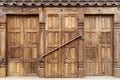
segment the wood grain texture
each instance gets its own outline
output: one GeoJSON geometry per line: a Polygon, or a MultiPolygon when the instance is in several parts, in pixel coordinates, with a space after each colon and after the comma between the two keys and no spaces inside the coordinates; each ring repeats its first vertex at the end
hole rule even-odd
{"type": "MultiPolygon", "coordinates": [[[[77,55],[78,57],[77,44],[77,40],[75,40],[73,41],[67,45],[62,48],[62,76],[65,77],[77,77],[78,75],[77,73],[78,69],[78,65],[77,60],[78,62],[78,58],[77,55]]],[[[77,23],[78,25],[77,16],[74,14],[64,14],[66,15],[62,15],[62,22],[63,20],[62,25],[62,37],[61,35],[62,39],[62,44],[63,44],[68,41],[72,39],[77,36],[77,23]]]]}
{"type": "Polygon", "coordinates": [[[36,75],[37,73],[38,62],[37,60],[39,59],[37,59],[39,55],[38,54],[39,49],[38,40],[38,17],[36,16],[8,16],[8,30],[7,28],[8,36],[8,75],[12,75],[11,76],[15,75],[19,76],[26,75],[36,75]]]}
{"type": "Polygon", "coordinates": [[[0,56],[4,57],[4,61],[1,65],[5,67],[0,68],[1,74],[0,72],[0,77],[1,75],[6,76],[6,71],[8,76],[33,76],[38,74],[40,78],[41,77],[73,77],[96,76],[109,76],[120,77],[120,56],[119,58],[120,49],[119,51],[120,45],[119,33],[120,31],[119,27],[120,25],[120,12],[119,7],[83,7],[11,7],[13,6],[9,7],[5,6],[7,7],[1,7],[0,12],[1,10],[0,17],[0,56]],[[57,50],[53,52],[49,55],[45,57],[45,62],[38,62],[41,56],[53,49],[56,48],[61,45],[70,40],[79,35],[83,36],[82,40],[78,39],[57,50]],[[35,16],[36,13],[39,16],[35,16]],[[7,26],[7,32],[6,29],[6,24],[7,26]],[[6,43],[7,41],[7,46],[5,45],[6,43]],[[7,20],[6,22],[6,18],[8,18],[7,20]],[[114,26],[114,30],[113,32],[113,28],[114,26]],[[115,16],[110,16],[113,15],[115,16]],[[6,64],[7,61],[7,66],[6,64]]]}
{"type": "MultiPolygon", "coordinates": [[[[46,52],[52,50],[54,48],[58,47],[61,43],[61,34],[60,29],[61,31],[61,25],[60,21],[61,17],[59,14],[48,14],[47,17],[46,27],[45,32],[46,36],[45,40],[46,38],[46,52]]],[[[48,55],[45,59],[45,76],[48,77],[60,77],[61,75],[61,53],[60,55],[61,51],[60,49],[56,51],[55,51],[50,55],[48,55]]]]}
{"type": "MultiPolygon", "coordinates": [[[[46,33],[46,50],[49,51],[67,42],[77,36],[77,31],[76,33],[77,27],[77,20],[76,15],[72,14],[67,14],[63,15],[59,14],[48,14],[47,16],[46,33]]],[[[48,77],[77,77],[77,69],[78,71],[77,63],[78,65],[77,60],[78,60],[77,57],[77,43],[78,42],[74,41],[69,44],[53,52],[44,59],[46,59],[45,64],[46,73],[45,76],[48,77]]]]}
{"type": "Polygon", "coordinates": [[[6,77],[6,72],[7,74],[6,67],[6,25],[7,24],[4,23],[0,24],[0,55],[3,59],[2,65],[1,63],[0,65],[0,77],[6,77]]]}
{"type": "Polygon", "coordinates": [[[86,16],[85,19],[85,59],[84,57],[85,65],[85,74],[91,76],[95,75],[99,76],[98,75],[111,76],[112,74],[112,61],[113,63],[112,57],[113,59],[112,54],[112,16],[105,16],[100,15],[96,16],[86,16]]]}

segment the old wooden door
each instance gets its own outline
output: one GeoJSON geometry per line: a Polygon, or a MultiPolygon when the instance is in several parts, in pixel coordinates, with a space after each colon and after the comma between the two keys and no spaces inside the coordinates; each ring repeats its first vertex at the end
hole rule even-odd
{"type": "MultiPolygon", "coordinates": [[[[69,44],[63,47],[58,49],[58,50],[52,52],[50,55],[46,56],[45,61],[45,76],[48,77],[77,77],[77,67],[78,69],[77,64],[77,43],[78,42],[74,41],[69,44]]],[[[58,47],[63,44],[67,42],[76,36],[77,36],[76,32],[77,28],[77,20],[76,15],[72,15],[68,14],[64,15],[58,14],[49,14],[47,15],[46,32],[46,52],[51,51],[53,49],[58,47]]]]}
{"type": "MultiPolygon", "coordinates": [[[[61,45],[61,25],[60,18],[61,20],[61,15],[57,14],[48,14],[47,17],[46,30],[45,28],[46,32],[46,47],[45,52],[47,52],[53,49],[59,47],[57,46],[61,45]]],[[[47,56],[46,55],[45,62],[45,76],[48,77],[60,77],[61,75],[61,49],[59,49],[53,52],[51,53],[53,54],[51,54],[47,56]]]]}
{"type": "Polygon", "coordinates": [[[37,69],[38,65],[37,67],[38,49],[39,45],[38,44],[38,16],[8,16],[7,34],[8,38],[7,37],[8,49],[8,53],[7,51],[8,56],[7,60],[8,64],[8,75],[11,76],[15,75],[19,76],[24,75],[36,75],[37,71],[37,69]]]}
{"type": "Polygon", "coordinates": [[[108,16],[98,15],[99,16],[95,15],[97,16],[85,16],[85,27],[84,31],[85,35],[85,54],[84,58],[85,68],[85,74],[88,75],[92,76],[95,75],[105,75],[103,76],[107,75],[111,76],[112,74],[112,16],[108,16]]]}
{"type": "MultiPolygon", "coordinates": [[[[77,77],[78,66],[76,65],[78,65],[77,61],[78,63],[78,56],[77,58],[78,54],[77,47],[77,41],[79,40],[73,40],[72,42],[63,47],[62,48],[62,54],[61,52],[62,56],[62,77],[77,77]]],[[[74,14],[66,14],[62,15],[62,31],[61,29],[62,33],[62,37],[61,35],[62,40],[62,44],[63,44],[69,41],[77,36],[77,23],[78,25],[77,16],[74,14]]]]}

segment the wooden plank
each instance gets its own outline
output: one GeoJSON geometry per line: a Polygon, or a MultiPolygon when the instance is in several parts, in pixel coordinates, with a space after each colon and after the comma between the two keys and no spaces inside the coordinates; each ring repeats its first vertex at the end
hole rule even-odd
{"type": "MultiPolygon", "coordinates": [[[[78,65],[77,60],[78,62],[78,59],[77,55],[78,57],[77,46],[77,42],[76,40],[72,42],[63,47],[62,48],[62,54],[63,52],[62,57],[62,77],[77,77],[78,75],[77,73],[78,69],[78,65]]],[[[62,27],[62,37],[61,35],[62,39],[62,44],[63,44],[68,41],[77,36],[77,25],[78,23],[76,15],[64,14],[66,15],[62,15],[62,24],[63,22],[62,27]]]]}
{"type": "MultiPolygon", "coordinates": [[[[79,60],[78,65],[78,77],[82,77],[83,78],[85,76],[84,71],[84,56],[83,58],[84,54],[84,40],[82,39],[83,40],[78,40],[78,44],[77,42],[78,46],[78,62],[79,60]]],[[[80,34],[83,38],[84,34],[84,21],[83,23],[84,19],[84,15],[80,14],[82,15],[79,15],[78,20],[78,29],[77,30],[79,36],[80,34]]]]}
{"type": "MultiPolygon", "coordinates": [[[[45,48],[46,52],[52,50],[54,48],[58,47],[61,43],[61,31],[60,33],[61,27],[61,23],[60,25],[61,21],[60,23],[61,15],[57,14],[47,14],[47,16],[46,21],[47,19],[45,32],[46,34],[46,50],[45,48]]],[[[61,61],[60,63],[61,59],[61,50],[59,49],[55,51],[51,54],[45,57],[45,77],[60,77],[61,75],[61,61]]]]}
{"type": "Polygon", "coordinates": [[[4,23],[0,24],[1,29],[0,30],[0,55],[3,59],[2,65],[1,63],[0,65],[0,70],[1,74],[0,72],[0,77],[6,77],[6,24],[2,24],[4,23]]]}
{"type": "Polygon", "coordinates": [[[28,76],[32,75],[35,76],[33,75],[37,75],[38,63],[37,58],[38,60],[39,55],[38,54],[39,48],[38,39],[39,41],[38,37],[39,39],[38,35],[38,31],[39,27],[38,28],[39,20],[38,16],[28,16],[23,20],[25,20],[24,23],[25,21],[24,26],[24,34],[25,32],[24,37],[25,37],[24,41],[25,39],[24,43],[25,41],[24,45],[25,49],[24,47],[25,53],[24,54],[24,58],[25,62],[24,60],[25,71],[25,75],[30,75],[28,76]]]}

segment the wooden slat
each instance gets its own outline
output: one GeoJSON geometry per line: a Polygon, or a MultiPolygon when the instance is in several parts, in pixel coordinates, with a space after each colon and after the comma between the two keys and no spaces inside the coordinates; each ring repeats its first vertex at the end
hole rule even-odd
{"type": "Polygon", "coordinates": [[[0,24],[0,27],[4,27],[0,29],[0,56],[1,56],[3,60],[1,64],[0,65],[0,77],[6,77],[6,24],[0,24]]]}

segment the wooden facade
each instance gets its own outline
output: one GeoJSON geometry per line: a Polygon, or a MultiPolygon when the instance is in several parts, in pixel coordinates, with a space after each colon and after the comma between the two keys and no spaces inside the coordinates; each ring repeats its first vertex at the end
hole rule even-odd
{"type": "Polygon", "coordinates": [[[41,78],[47,77],[62,78],[66,78],[72,77],[79,78],[87,76],[109,76],[120,77],[120,6],[120,0],[112,1],[106,1],[102,0],[97,2],[93,0],[87,1],[82,0],[70,1],[57,0],[52,2],[48,0],[44,0],[40,1],[35,0],[26,2],[22,1],[21,2],[16,0],[10,2],[7,0],[2,0],[0,3],[0,55],[2,58],[2,63],[0,63],[0,77],[13,76],[38,76],[41,78]]]}

